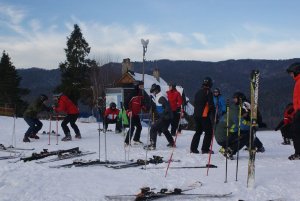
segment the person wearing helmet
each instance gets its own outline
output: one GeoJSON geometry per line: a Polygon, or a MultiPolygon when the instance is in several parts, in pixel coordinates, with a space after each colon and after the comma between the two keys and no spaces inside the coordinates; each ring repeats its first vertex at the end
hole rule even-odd
{"type": "Polygon", "coordinates": [[[105,122],[104,121],[105,126],[105,130],[109,129],[108,128],[108,124],[116,124],[116,133],[121,133],[122,131],[122,129],[120,123],[118,121],[118,117],[120,110],[116,108],[116,103],[112,102],[111,102],[108,109],[107,107],[104,114],[105,122]]]}
{"type": "Polygon", "coordinates": [[[174,136],[176,135],[177,127],[179,133],[181,129],[178,125],[180,120],[180,116],[182,107],[182,102],[183,102],[181,94],[177,91],[175,83],[169,83],[169,89],[167,92],[167,97],[170,104],[171,109],[173,113],[173,119],[171,123],[171,135],[174,136]]]}
{"type": "Polygon", "coordinates": [[[294,89],[293,94],[293,106],[295,114],[294,113],[293,122],[291,126],[292,128],[293,138],[292,136],[294,148],[295,149],[295,153],[288,157],[288,159],[293,160],[300,160],[300,74],[300,63],[297,62],[292,64],[288,67],[287,72],[295,81],[294,89]]]}
{"type": "Polygon", "coordinates": [[[205,134],[201,150],[202,150],[202,154],[206,154],[210,152],[211,150],[212,154],[213,152],[210,148],[210,146],[212,138],[213,126],[213,122],[215,110],[215,108],[213,100],[213,95],[211,90],[212,84],[213,86],[212,79],[209,77],[205,77],[203,81],[202,86],[197,92],[194,99],[194,113],[195,129],[195,133],[192,139],[190,148],[190,152],[192,153],[199,154],[198,145],[199,147],[200,138],[203,132],[205,132],[205,134]]]}
{"type": "Polygon", "coordinates": [[[81,136],[80,131],[77,125],[76,126],[76,121],[79,115],[79,110],[75,104],[65,95],[61,93],[54,96],[55,105],[53,107],[56,113],[62,113],[66,114],[61,124],[61,126],[66,137],[62,138],[62,141],[71,141],[72,139],[69,127],[66,125],[70,123],[71,126],[75,133],[75,138],[80,139],[81,139],[81,136]]]}
{"type": "Polygon", "coordinates": [[[213,92],[213,98],[215,107],[217,111],[216,110],[217,114],[217,123],[218,123],[220,119],[226,112],[226,106],[225,101],[221,93],[219,88],[215,88],[213,92]]]}
{"type": "Polygon", "coordinates": [[[140,81],[139,81],[134,84],[134,87],[130,94],[126,98],[124,106],[127,111],[127,114],[130,119],[131,123],[129,124],[131,125],[130,129],[129,129],[125,139],[125,145],[129,145],[129,137],[132,138],[134,132],[135,130],[135,134],[133,140],[133,144],[138,145],[143,144],[140,140],[140,139],[142,128],[141,122],[139,114],[140,114],[142,110],[146,111],[145,100],[142,91],[143,90],[144,82],[140,81]]]}
{"type": "Polygon", "coordinates": [[[23,140],[23,142],[30,142],[30,140],[29,138],[39,139],[39,137],[37,135],[38,131],[39,132],[43,125],[41,121],[37,118],[38,113],[43,112],[41,111],[46,111],[50,112],[51,111],[51,107],[46,106],[48,99],[47,95],[41,94],[33,103],[28,106],[23,115],[25,121],[29,126],[28,130],[25,133],[23,140]]]}
{"type": "Polygon", "coordinates": [[[146,149],[150,150],[154,150],[156,149],[156,145],[157,137],[158,133],[163,133],[169,143],[167,146],[170,147],[174,147],[175,145],[174,140],[168,129],[172,120],[173,116],[173,114],[169,103],[166,97],[162,94],[160,86],[156,84],[153,84],[150,89],[150,93],[154,94],[155,112],[155,120],[150,129],[150,144],[144,147],[146,149]]]}

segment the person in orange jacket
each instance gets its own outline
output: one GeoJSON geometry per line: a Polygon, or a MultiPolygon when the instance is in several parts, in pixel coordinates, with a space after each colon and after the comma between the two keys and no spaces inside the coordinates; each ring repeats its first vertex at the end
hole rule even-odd
{"type": "Polygon", "coordinates": [[[171,109],[173,113],[173,118],[171,124],[171,135],[174,136],[176,135],[177,127],[179,133],[181,130],[180,126],[179,128],[178,125],[180,120],[181,110],[182,104],[183,102],[181,94],[177,91],[175,83],[169,83],[169,91],[167,91],[167,97],[170,104],[171,109]]]}
{"type": "Polygon", "coordinates": [[[293,94],[293,106],[295,113],[292,124],[293,136],[293,143],[295,151],[295,153],[288,157],[291,160],[300,160],[300,63],[293,63],[288,67],[287,71],[291,77],[295,80],[295,84],[293,94]]]}
{"type": "Polygon", "coordinates": [[[61,93],[60,94],[54,95],[54,98],[55,104],[53,108],[55,112],[60,113],[65,113],[66,115],[63,120],[61,124],[61,126],[66,137],[62,138],[62,141],[71,141],[72,139],[71,135],[70,130],[67,125],[69,122],[76,135],[75,134],[75,138],[80,139],[81,139],[81,136],[80,131],[78,127],[75,123],[79,115],[79,110],[75,104],[65,95],[61,93]]]}
{"type": "Polygon", "coordinates": [[[285,145],[289,145],[291,144],[290,140],[292,137],[292,132],[291,127],[293,119],[294,113],[293,103],[289,103],[286,107],[284,111],[284,118],[283,118],[275,129],[275,131],[279,130],[280,129],[284,142],[283,140],[282,144],[285,145]]]}

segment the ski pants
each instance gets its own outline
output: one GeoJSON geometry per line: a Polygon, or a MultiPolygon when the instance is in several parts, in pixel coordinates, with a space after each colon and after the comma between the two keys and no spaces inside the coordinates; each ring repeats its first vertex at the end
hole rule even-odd
{"type": "MultiPolygon", "coordinates": [[[[241,138],[245,138],[246,143],[245,146],[249,147],[249,146],[250,130],[241,130],[241,138]]],[[[263,143],[261,142],[257,136],[255,136],[255,140],[254,138],[253,144],[255,148],[259,148],[263,147],[263,143]]]]}
{"type": "Polygon", "coordinates": [[[130,141],[132,137],[135,130],[135,132],[134,139],[132,140],[136,141],[140,141],[140,137],[142,129],[141,121],[139,116],[137,115],[138,116],[133,116],[130,118],[131,124],[131,126],[126,136],[125,143],[129,143],[129,134],[130,136],[130,141]],[[135,128],[136,126],[136,130],[135,128]]]}
{"type": "Polygon", "coordinates": [[[178,132],[182,131],[181,130],[180,126],[178,127],[178,126],[180,119],[180,112],[178,111],[173,111],[173,118],[171,124],[171,135],[174,136],[176,135],[177,127],[178,129],[178,132]]]}
{"type": "Polygon", "coordinates": [[[113,119],[107,119],[109,118],[105,117],[105,123],[104,121],[105,129],[106,131],[108,128],[108,124],[116,124],[115,130],[118,132],[122,132],[122,127],[121,129],[122,125],[121,127],[121,122],[116,119],[118,118],[111,120],[113,119]]]}
{"type": "Polygon", "coordinates": [[[25,134],[25,137],[28,137],[33,134],[37,134],[40,129],[41,129],[43,125],[41,121],[39,119],[35,118],[24,117],[26,118],[24,118],[25,122],[29,125],[29,127],[25,134]]]}
{"type": "Polygon", "coordinates": [[[75,122],[76,122],[77,119],[79,114],[68,114],[63,120],[61,124],[61,126],[65,135],[70,135],[70,130],[67,125],[67,124],[71,123],[70,124],[73,129],[75,133],[76,134],[80,135],[80,132],[75,122]]]}
{"type": "MultiPolygon", "coordinates": [[[[228,141],[228,147],[234,152],[231,154],[235,155],[234,154],[245,146],[248,146],[249,142],[249,131],[241,131],[239,139],[238,138],[238,134],[237,132],[231,133],[229,134],[228,141]]],[[[220,145],[225,148],[226,148],[227,144],[225,140],[224,142],[218,143],[220,145]]]]}
{"type": "Polygon", "coordinates": [[[174,140],[168,129],[168,128],[170,125],[171,121],[169,120],[165,120],[159,119],[153,124],[152,125],[150,129],[150,138],[151,142],[155,147],[156,145],[157,137],[158,133],[162,133],[164,134],[166,138],[169,143],[174,144],[174,140]]]}
{"type": "Polygon", "coordinates": [[[295,154],[300,154],[300,110],[298,110],[295,114],[295,116],[292,124],[293,132],[293,143],[295,151],[295,154]]]}
{"type": "Polygon", "coordinates": [[[211,121],[209,117],[204,117],[196,118],[195,116],[195,123],[196,131],[192,139],[191,145],[190,148],[191,151],[194,152],[197,150],[198,150],[199,142],[200,142],[200,138],[203,132],[205,133],[201,150],[204,151],[209,151],[210,146],[212,137],[212,134],[213,130],[211,121]]]}

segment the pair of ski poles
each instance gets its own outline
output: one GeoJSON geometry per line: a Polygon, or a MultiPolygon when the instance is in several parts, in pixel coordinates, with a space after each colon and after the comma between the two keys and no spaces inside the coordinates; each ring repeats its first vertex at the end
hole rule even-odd
{"type": "MultiPolygon", "coordinates": [[[[48,145],[51,145],[51,139],[50,141],[51,137],[50,136],[52,131],[51,130],[52,115],[50,115],[49,120],[49,126],[48,141],[48,145]]],[[[58,116],[54,116],[56,117],[56,145],[58,145],[58,140],[59,142],[58,137],[58,123],[59,119],[58,121],[58,116]]]]}

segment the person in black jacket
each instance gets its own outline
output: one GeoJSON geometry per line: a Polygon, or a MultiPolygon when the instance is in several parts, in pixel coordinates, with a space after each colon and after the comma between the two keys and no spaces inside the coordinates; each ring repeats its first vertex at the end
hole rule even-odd
{"type": "Polygon", "coordinates": [[[190,148],[190,152],[193,153],[199,154],[200,153],[198,149],[199,144],[201,135],[204,131],[206,133],[205,134],[201,150],[203,155],[210,152],[210,146],[212,137],[213,127],[213,122],[215,110],[215,108],[213,100],[213,95],[211,89],[213,82],[212,84],[212,80],[210,77],[206,77],[203,81],[201,89],[197,91],[194,101],[194,113],[195,127],[195,131],[196,131],[193,137],[190,148]]]}
{"type": "Polygon", "coordinates": [[[150,145],[143,147],[146,149],[151,150],[155,150],[156,148],[157,135],[158,133],[159,132],[164,134],[169,143],[169,144],[166,146],[171,147],[175,146],[174,140],[171,134],[168,129],[168,127],[169,127],[173,117],[173,113],[171,109],[170,105],[166,97],[161,93],[161,89],[159,85],[154,84],[151,86],[150,93],[154,93],[155,99],[154,99],[156,110],[156,119],[154,123],[152,125],[150,129],[150,145]]]}

